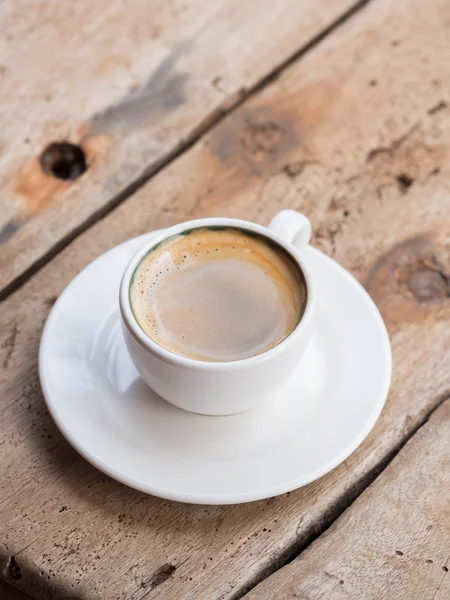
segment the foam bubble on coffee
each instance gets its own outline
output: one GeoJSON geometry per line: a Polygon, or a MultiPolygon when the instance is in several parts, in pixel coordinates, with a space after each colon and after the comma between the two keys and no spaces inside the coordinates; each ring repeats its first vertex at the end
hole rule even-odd
{"type": "Polygon", "coordinates": [[[264,352],[281,342],[294,329],[302,315],[306,300],[306,288],[301,270],[283,249],[270,243],[262,236],[232,227],[220,228],[204,227],[167,239],[149,252],[136,269],[130,289],[131,306],[137,322],[150,338],[166,349],[186,357],[206,361],[230,361],[244,359],[264,352]]]}

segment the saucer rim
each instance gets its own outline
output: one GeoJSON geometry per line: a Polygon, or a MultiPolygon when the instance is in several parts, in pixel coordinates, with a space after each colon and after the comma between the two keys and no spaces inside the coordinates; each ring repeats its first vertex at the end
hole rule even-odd
{"type": "MultiPolygon", "coordinates": [[[[259,489],[257,493],[247,492],[227,494],[202,494],[172,490],[140,481],[103,461],[81,443],[58,414],[57,406],[52,399],[45,371],[46,347],[49,342],[49,333],[65,298],[71,291],[77,280],[82,277],[87,269],[110,253],[116,252],[119,248],[140,240],[144,241],[164,230],[156,230],[128,240],[103,253],[84,267],[70,282],[60,295],[50,312],[43,330],[40,344],[38,364],[40,383],[46,405],[55,423],[62,434],[75,450],[92,465],[107,475],[120,482],[143,493],[150,494],[168,500],[193,504],[214,505],[229,505],[261,500],[281,495],[304,486],[324,476],[342,463],[361,445],[375,425],[385,404],[390,386],[392,374],[392,355],[388,332],[380,313],[372,299],[362,285],[343,267],[333,259],[314,247],[308,245],[308,250],[320,255],[321,259],[330,262],[348,282],[357,289],[371,311],[378,324],[381,343],[385,343],[385,351],[383,357],[385,375],[376,401],[364,428],[332,459],[306,477],[295,478],[277,485],[259,489]]],[[[211,415],[212,419],[219,418],[211,415]]]]}

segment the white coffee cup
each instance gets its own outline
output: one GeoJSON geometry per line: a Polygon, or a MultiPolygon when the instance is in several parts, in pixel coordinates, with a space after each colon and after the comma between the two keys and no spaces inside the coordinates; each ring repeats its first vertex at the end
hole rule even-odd
{"type": "Polygon", "coordinates": [[[250,222],[228,218],[206,218],[185,222],[165,230],[140,249],[131,260],[124,273],[120,287],[120,306],[124,337],[133,362],[142,377],[150,387],[164,399],[185,410],[206,415],[224,415],[238,413],[269,401],[277,388],[285,382],[297,366],[307,346],[310,337],[315,293],[309,269],[301,254],[302,248],[308,244],[311,232],[310,222],[304,215],[292,210],[284,210],[275,216],[267,228],[250,222]],[[229,226],[253,231],[276,242],[286,250],[301,269],[305,278],[307,290],[306,308],[300,322],[283,341],[265,352],[249,358],[228,362],[208,362],[185,357],[167,350],[148,337],[138,324],[130,306],[130,286],[134,272],[142,260],[152,248],[167,238],[185,231],[207,226],[229,226]]]}

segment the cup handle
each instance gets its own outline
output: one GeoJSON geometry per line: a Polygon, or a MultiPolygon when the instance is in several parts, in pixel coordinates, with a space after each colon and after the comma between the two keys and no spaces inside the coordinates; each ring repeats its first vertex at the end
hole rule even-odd
{"type": "Polygon", "coordinates": [[[286,209],[277,214],[271,221],[268,228],[290,243],[291,243],[299,250],[308,245],[311,235],[311,224],[308,218],[304,215],[294,210],[286,209]]]}

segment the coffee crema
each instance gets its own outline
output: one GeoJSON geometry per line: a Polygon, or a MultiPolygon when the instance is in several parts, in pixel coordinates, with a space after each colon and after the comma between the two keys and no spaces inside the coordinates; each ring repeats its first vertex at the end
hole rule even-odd
{"type": "Polygon", "coordinates": [[[190,230],[168,238],[150,250],[138,266],[133,276],[130,288],[131,307],[138,324],[149,337],[160,346],[184,357],[211,362],[234,361],[258,355],[277,345],[291,333],[302,317],[306,303],[306,283],[301,269],[281,246],[254,232],[233,227],[214,227],[210,226],[190,230]]]}

